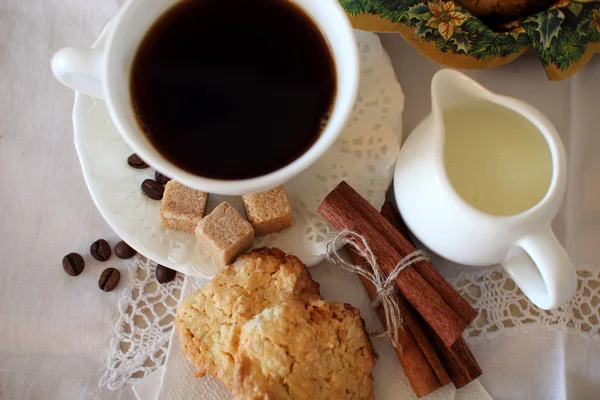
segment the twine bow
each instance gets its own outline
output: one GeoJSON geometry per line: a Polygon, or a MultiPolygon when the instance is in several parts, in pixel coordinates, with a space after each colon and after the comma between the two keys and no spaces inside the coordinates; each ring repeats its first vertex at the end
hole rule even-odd
{"type": "Polygon", "coordinates": [[[331,262],[350,272],[357,273],[371,282],[376,287],[377,297],[371,302],[374,307],[382,305],[384,310],[387,330],[374,336],[379,337],[388,337],[394,346],[398,348],[398,332],[402,327],[404,319],[398,304],[398,292],[394,281],[403,270],[414,263],[431,260],[430,256],[425,252],[418,250],[401,259],[387,278],[381,273],[377,261],[366,240],[361,234],[348,230],[342,230],[326,244],[326,258],[331,262]],[[371,267],[372,271],[344,260],[337,250],[345,245],[350,245],[357,254],[366,260],[371,267]]]}

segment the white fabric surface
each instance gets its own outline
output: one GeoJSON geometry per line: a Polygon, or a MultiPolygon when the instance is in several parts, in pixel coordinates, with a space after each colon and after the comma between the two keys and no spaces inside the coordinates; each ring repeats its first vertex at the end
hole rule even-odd
{"type": "Polygon", "coordinates": [[[161,385],[165,367],[160,367],[143,379],[132,385],[132,388],[138,400],[155,400],[161,385]]]}
{"type": "MultiPolygon", "coordinates": [[[[130,390],[115,393],[98,387],[98,380],[105,368],[106,349],[118,311],[116,306],[121,292],[103,293],[97,287],[98,278],[105,265],[89,261],[89,246],[96,238],[105,237],[113,245],[117,239],[95,208],[85,186],[74,149],[71,119],[73,94],[53,79],[48,62],[55,49],[68,44],[89,46],[121,4],[115,0],[89,1],[69,0],[0,0],[0,274],[0,399],[124,399],[133,397],[130,390]],[[65,275],[61,265],[62,256],[76,250],[86,256],[87,265],[83,274],[76,278],[65,275]]],[[[116,263],[114,257],[109,264],[125,271],[124,264],[116,263]]],[[[118,288],[125,287],[125,278],[118,288]]]]}
{"type": "MultiPolygon", "coordinates": [[[[113,244],[118,240],[96,210],[86,189],[73,147],[71,117],[73,94],[53,80],[48,62],[54,50],[66,45],[90,45],[110,18],[116,13],[123,0],[1,0],[0,6],[0,227],[0,399],[133,399],[136,395],[128,388],[115,392],[99,388],[98,383],[106,364],[106,353],[116,320],[119,291],[107,294],[97,290],[97,280],[102,268],[109,266],[126,267],[113,259],[108,263],[88,262],[85,273],[72,279],[62,271],[60,260],[64,254],[74,250],[86,255],[90,242],[104,236],[113,244]]],[[[570,163],[569,194],[554,226],[576,265],[582,263],[597,266],[600,260],[600,159],[600,134],[596,119],[600,102],[600,57],[596,56],[574,78],[558,83],[547,82],[537,58],[526,55],[510,65],[487,71],[467,71],[469,75],[493,90],[518,97],[536,106],[555,123],[565,142],[570,163]]],[[[600,349],[598,341],[558,332],[538,332],[498,338],[478,344],[474,349],[484,369],[482,383],[495,399],[596,399],[600,390],[600,349]]],[[[383,35],[383,42],[391,57],[406,96],[404,129],[407,134],[430,110],[429,80],[441,66],[423,57],[397,35],[383,35]]],[[[444,271],[451,275],[465,268],[449,267],[444,271]]]]}

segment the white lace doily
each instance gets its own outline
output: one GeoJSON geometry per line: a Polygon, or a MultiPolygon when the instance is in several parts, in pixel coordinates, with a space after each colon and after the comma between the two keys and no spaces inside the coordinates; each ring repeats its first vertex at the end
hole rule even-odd
{"type": "Polygon", "coordinates": [[[576,292],[572,300],[554,310],[542,310],[531,303],[501,267],[486,269],[472,273],[463,274],[449,281],[479,312],[478,318],[468,328],[465,334],[469,343],[474,344],[484,339],[492,339],[501,335],[532,332],[540,329],[553,330],[560,329],[570,333],[575,333],[584,338],[592,338],[600,340],[600,269],[582,265],[577,270],[578,283],[576,292]]]}
{"type": "MultiPolygon", "coordinates": [[[[293,227],[283,232],[259,238],[254,242],[256,247],[271,246],[296,255],[309,267],[321,261],[324,250],[323,241],[330,228],[316,212],[319,201],[342,180],[346,180],[373,204],[378,207],[382,205],[393,174],[392,168],[399,152],[404,97],[390,61],[377,36],[371,33],[357,32],[361,62],[361,79],[357,101],[347,126],[336,143],[318,162],[285,185],[291,205],[294,219],[293,227]]],[[[75,143],[87,185],[96,205],[107,222],[123,240],[150,259],[189,275],[211,278],[220,269],[197,247],[193,234],[166,230],[161,227],[159,215],[159,202],[148,199],[142,194],[140,187],[142,180],[153,177],[152,169],[136,170],[127,166],[126,159],[133,152],[122,139],[110,120],[103,102],[77,92],[73,115],[75,131],[75,143]]],[[[222,201],[227,201],[243,212],[240,197],[210,195],[208,211],[222,201]]],[[[102,47],[107,30],[112,29],[109,24],[94,47],[102,47]]]]}

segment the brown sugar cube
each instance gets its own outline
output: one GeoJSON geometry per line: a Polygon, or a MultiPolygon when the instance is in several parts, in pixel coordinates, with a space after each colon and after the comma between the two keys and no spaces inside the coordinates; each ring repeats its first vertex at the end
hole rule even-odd
{"type": "Polygon", "coordinates": [[[284,187],[282,185],[264,192],[246,195],[242,197],[247,216],[250,223],[253,226],[256,237],[283,230],[292,226],[292,215],[290,205],[287,198],[284,187]]]}
{"type": "Polygon", "coordinates": [[[166,185],[160,209],[161,222],[164,228],[173,230],[193,232],[198,224],[203,218],[207,202],[208,195],[207,193],[192,189],[178,182],[171,180],[166,185]]]}
{"type": "Polygon", "coordinates": [[[201,249],[211,256],[216,265],[225,266],[231,264],[240,253],[251,248],[254,240],[254,231],[252,227],[237,210],[225,202],[219,205],[208,215],[200,221],[195,231],[197,242],[201,249]]]}

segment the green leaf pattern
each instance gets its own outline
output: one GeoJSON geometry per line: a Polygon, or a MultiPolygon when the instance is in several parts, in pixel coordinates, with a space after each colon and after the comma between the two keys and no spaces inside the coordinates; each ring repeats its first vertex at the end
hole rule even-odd
{"type": "Polygon", "coordinates": [[[408,19],[424,20],[426,21],[430,19],[431,17],[431,13],[429,7],[425,4],[420,3],[422,4],[417,4],[413,6],[408,9],[408,13],[407,15],[408,19]]]}
{"type": "Polygon", "coordinates": [[[431,28],[426,25],[426,21],[421,21],[417,23],[415,31],[415,35],[420,38],[424,38],[431,30],[431,28]]]}
{"type": "Polygon", "coordinates": [[[539,41],[544,49],[549,49],[552,39],[557,38],[560,31],[562,21],[564,20],[564,15],[559,9],[554,9],[546,12],[540,13],[536,16],[534,20],[538,27],[534,30],[539,36],[539,41]]]}
{"type": "Polygon", "coordinates": [[[580,60],[589,44],[600,42],[600,0],[559,0],[548,10],[509,24],[505,32],[495,32],[465,10],[453,1],[430,0],[338,0],[350,15],[373,14],[391,22],[399,22],[412,29],[415,36],[424,42],[434,44],[438,51],[467,55],[476,59],[483,60],[492,57],[503,57],[521,52],[524,46],[532,45],[537,52],[544,66],[555,65],[560,71],[565,71],[574,63],[580,60]]]}
{"type": "Polygon", "coordinates": [[[451,42],[456,46],[457,52],[456,50],[457,53],[468,54],[469,50],[469,43],[467,39],[465,34],[461,32],[457,33],[455,33],[451,39],[451,42]]]}
{"type": "Polygon", "coordinates": [[[368,0],[339,0],[342,5],[348,14],[355,16],[360,15],[366,13],[369,9],[368,0]]]}

